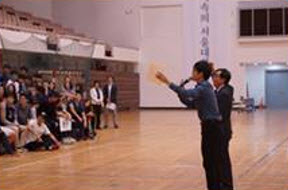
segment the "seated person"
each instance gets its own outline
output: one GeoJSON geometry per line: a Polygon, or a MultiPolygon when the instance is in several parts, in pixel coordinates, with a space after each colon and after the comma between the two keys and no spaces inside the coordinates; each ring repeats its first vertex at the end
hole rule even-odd
{"type": "Polygon", "coordinates": [[[61,135],[59,126],[58,113],[58,109],[60,101],[60,94],[56,92],[54,92],[49,96],[48,101],[39,105],[38,111],[43,112],[46,114],[46,123],[49,129],[54,136],[59,140],[61,140],[61,135]]]}
{"type": "Polygon", "coordinates": [[[43,89],[43,87],[39,86],[37,87],[33,86],[29,88],[29,91],[28,98],[30,102],[39,102],[37,103],[42,104],[48,101],[47,99],[49,98],[47,97],[42,93],[43,89]]]}
{"type": "Polygon", "coordinates": [[[29,120],[32,119],[32,115],[30,106],[27,101],[26,95],[25,94],[21,94],[20,96],[19,103],[16,107],[16,111],[17,121],[20,126],[27,126],[29,120]]]}
{"type": "Polygon", "coordinates": [[[1,126],[0,129],[0,155],[7,153],[8,154],[12,154],[16,151],[15,150],[12,145],[15,143],[15,137],[16,139],[15,133],[11,130],[10,130],[7,128],[2,130],[1,126]]]}
{"type": "Polygon", "coordinates": [[[37,119],[35,120],[30,120],[27,129],[22,133],[21,140],[23,142],[24,148],[30,151],[35,151],[44,148],[47,150],[52,150],[57,149],[60,147],[60,143],[50,131],[45,123],[45,114],[41,112],[37,112],[37,119]]]}
{"type": "Polygon", "coordinates": [[[59,119],[59,124],[61,135],[62,143],[65,144],[73,144],[77,141],[73,138],[72,137],[72,118],[71,114],[67,111],[67,106],[69,97],[62,97],[59,105],[57,110],[58,110],[57,114],[59,119]]]}
{"type": "Polygon", "coordinates": [[[20,127],[17,122],[16,117],[16,109],[14,103],[14,97],[13,95],[9,95],[6,100],[1,103],[1,107],[0,116],[1,114],[0,120],[0,124],[3,128],[7,128],[11,130],[15,133],[16,138],[15,140],[16,148],[19,144],[19,139],[20,127]]]}
{"type": "Polygon", "coordinates": [[[80,93],[76,93],[76,95],[73,100],[69,102],[68,106],[68,110],[71,115],[72,115],[73,123],[72,122],[73,132],[74,138],[79,141],[79,140],[84,139],[84,140],[89,136],[88,131],[86,118],[85,113],[85,108],[82,101],[82,96],[80,93]]]}
{"type": "Polygon", "coordinates": [[[86,99],[85,106],[85,113],[87,120],[87,124],[89,131],[89,136],[92,140],[93,139],[97,136],[97,131],[95,127],[95,122],[94,117],[95,119],[95,114],[94,114],[91,102],[92,101],[88,99],[87,101],[86,99]]]}
{"type": "Polygon", "coordinates": [[[75,91],[74,86],[70,77],[68,76],[66,76],[64,80],[64,83],[62,87],[62,93],[64,96],[73,97],[75,95],[75,91]]]}

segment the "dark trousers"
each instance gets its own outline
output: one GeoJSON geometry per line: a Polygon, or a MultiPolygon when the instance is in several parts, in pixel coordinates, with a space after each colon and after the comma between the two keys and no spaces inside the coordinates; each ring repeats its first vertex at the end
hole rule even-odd
{"type": "Polygon", "coordinates": [[[222,149],[223,131],[222,131],[220,123],[217,121],[206,121],[201,123],[202,129],[202,140],[201,145],[203,160],[203,166],[205,170],[206,177],[207,183],[207,188],[210,190],[221,190],[221,184],[222,168],[222,149]]]}
{"type": "Polygon", "coordinates": [[[102,106],[100,105],[93,105],[93,111],[95,115],[94,120],[94,125],[96,125],[92,127],[95,127],[92,129],[95,129],[96,126],[96,130],[97,129],[100,129],[101,123],[101,122],[102,106]]]}
{"type": "Polygon", "coordinates": [[[232,169],[230,157],[229,152],[229,143],[231,139],[231,134],[226,134],[228,135],[224,135],[223,148],[223,169],[222,184],[223,190],[233,190],[233,180],[232,169]]]}
{"type": "Polygon", "coordinates": [[[73,123],[72,121],[72,132],[73,138],[77,140],[78,141],[82,140],[83,138],[85,141],[86,137],[89,137],[89,129],[88,127],[86,128],[85,129],[83,123],[78,121],[74,121],[73,123]]]}
{"type": "Polygon", "coordinates": [[[50,131],[56,138],[57,140],[61,140],[62,138],[59,125],[59,121],[58,120],[54,120],[49,118],[49,119],[46,120],[46,124],[50,131]]]}
{"type": "Polygon", "coordinates": [[[53,140],[49,137],[51,136],[46,135],[42,135],[41,138],[42,141],[34,141],[29,143],[24,146],[24,148],[25,148],[30,151],[35,151],[41,149],[43,147],[45,147],[46,150],[50,150],[49,149],[53,144],[53,140]]]}
{"type": "Polygon", "coordinates": [[[61,140],[65,139],[63,138],[68,138],[73,136],[72,133],[72,131],[67,131],[65,132],[61,132],[61,140]]]}

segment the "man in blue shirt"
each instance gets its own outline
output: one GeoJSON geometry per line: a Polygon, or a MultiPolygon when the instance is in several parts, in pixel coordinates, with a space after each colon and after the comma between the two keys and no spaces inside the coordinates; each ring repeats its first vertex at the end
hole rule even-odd
{"type": "Polygon", "coordinates": [[[199,61],[194,65],[191,79],[197,83],[196,87],[192,89],[186,89],[171,82],[163,73],[159,72],[155,75],[160,81],[169,86],[170,89],[177,93],[180,100],[184,104],[189,107],[194,107],[197,109],[199,118],[201,122],[202,136],[202,140],[201,145],[203,160],[203,165],[206,174],[207,186],[209,190],[219,190],[223,189],[221,182],[222,170],[221,146],[222,148],[223,132],[220,123],[222,119],[219,111],[216,96],[213,89],[212,85],[208,81],[213,71],[213,65],[208,63],[207,61],[199,61]]]}

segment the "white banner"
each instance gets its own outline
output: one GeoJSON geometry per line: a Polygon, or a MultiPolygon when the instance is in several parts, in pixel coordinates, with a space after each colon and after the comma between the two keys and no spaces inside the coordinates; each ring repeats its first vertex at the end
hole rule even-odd
{"type": "Polygon", "coordinates": [[[18,44],[19,43],[23,43],[30,39],[32,35],[31,33],[21,32],[8,30],[4,29],[0,29],[0,33],[3,39],[5,39],[11,42],[12,43],[18,44]]]}
{"type": "Polygon", "coordinates": [[[3,38],[3,44],[5,49],[21,51],[37,52],[42,53],[55,53],[52,51],[47,50],[47,45],[46,41],[41,40],[33,36],[32,35],[29,39],[24,42],[20,43],[15,43],[10,41],[5,38],[3,38]]]}
{"type": "Polygon", "coordinates": [[[41,40],[46,42],[47,40],[47,35],[35,34],[33,34],[33,36],[41,40]]]}
{"type": "Polygon", "coordinates": [[[60,48],[72,45],[73,44],[73,40],[71,39],[67,39],[61,38],[59,41],[59,46],[60,48]]]}
{"type": "Polygon", "coordinates": [[[62,54],[74,56],[87,57],[92,57],[92,54],[94,49],[92,45],[90,46],[84,46],[75,41],[69,45],[64,46],[60,46],[60,52],[58,53],[62,54]]]}
{"type": "Polygon", "coordinates": [[[42,53],[48,53],[53,54],[58,53],[64,55],[84,57],[103,59],[127,61],[132,62],[138,62],[139,52],[136,50],[129,49],[117,47],[113,47],[113,57],[105,57],[105,45],[91,43],[91,42],[82,41],[78,41],[66,38],[60,38],[58,44],[59,48],[58,52],[47,49],[47,40],[48,36],[44,34],[39,34],[24,32],[15,31],[4,29],[0,29],[0,35],[1,39],[0,44],[0,49],[4,48],[10,50],[22,51],[42,53]]]}
{"type": "Polygon", "coordinates": [[[209,10],[210,9],[209,5],[209,0],[201,0],[200,5],[200,25],[201,23],[200,31],[200,37],[201,35],[200,44],[200,54],[202,59],[204,60],[208,60],[209,58],[210,53],[209,44],[209,35],[210,31],[209,24],[210,19],[209,10]]]}

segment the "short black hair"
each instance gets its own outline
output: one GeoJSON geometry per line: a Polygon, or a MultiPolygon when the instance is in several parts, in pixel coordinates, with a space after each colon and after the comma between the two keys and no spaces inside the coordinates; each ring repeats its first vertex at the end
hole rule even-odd
{"type": "Polygon", "coordinates": [[[19,97],[19,98],[24,97],[27,99],[28,99],[28,97],[25,93],[21,93],[19,97]]]}
{"type": "Polygon", "coordinates": [[[11,75],[18,75],[18,72],[16,70],[12,70],[11,73],[11,75]]]}
{"type": "Polygon", "coordinates": [[[94,87],[97,82],[100,86],[100,81],[96,80],[94,80],[93,85],[94,85],[94,87]]]}
{"type": "Polygon", "coordinates": [[[111,75],[110,75],[106,78],[108,79],[112,78],[113,81],[115,81],[115,77],[111,75]]]}
{"type": "Polygon", "coordinates": [[[42,75],[37,73],[32,76],[33,78],[42,79],[42,75]]]}
{"type": "Polygon", "coordinates": [[[28,72],[28,68],[24,66],[23,66],[19,68],[21,69],[19,70],[23,71],[28,72]]]}
{"type": "Polygon", "coordinates": [[[193,69],[200,73],[203,73],[204,79],[207,80],[209,79],[213,71],[213,64],[208,62],[209,61],[203,60],[199,60],[201,61],[196,62],[194,65],[193,69]]]}
{"type": "Polygon", "coordinates": [[[220,72],[220,76],[219,74],[220,78],[221,78],[225,80],[225,84],[229,84],[229,83],[231,79],[231,74],[229,70],[228,72],[228,70],[224,68],[219,68],[221,69],[218,69],[214,72],[217,73],[215,72],[220,72]]]}
{"type": "Polygon", "coordinates": [[[38,108],[36,111],[36,117],[38,118],[39,117],[43,117],[41,118],[46,119],[46,113],[42,111],[42,110],[38,108]]]}
{"type": "Polygon", "coordinates": [[[21,79],[26,80],[27,79],[26,75],[20,74],[19,74],[18,78],[21,79]]]}

